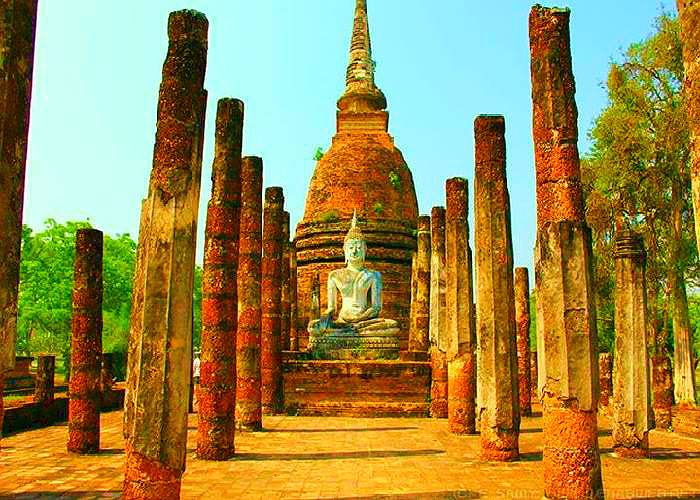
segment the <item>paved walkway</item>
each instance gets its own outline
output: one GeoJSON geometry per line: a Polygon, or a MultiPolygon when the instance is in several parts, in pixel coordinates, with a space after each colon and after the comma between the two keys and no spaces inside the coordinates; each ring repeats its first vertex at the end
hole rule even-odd
{"type": "MultiPolygon", "coordinates": [[[[525,418],[520,439],[521,461],[507,464],[479,462],[478,458],[479,436],[458,437],[448,434],[446,420],[416,419],[366,419],[299,417],[269,417],[265,419],[266,432],[237,435],[238,456],[230,461],[218,463],[198,460],[193,453],[196,435],[196,416],[191,415],[186,472],[183,481],[183,499],[301,499],[316,498],[365,499],[419,499],[542,498],[541,439],[540,418],[525,418]]],[[[74,456],[65,451],[67,429],[65,424],[9,436],[3,439],[0,454],[0,498],[118,498],[123,474],[123,443],[121,435],[121,411],[103,414],[102,453],[91,456],[74,456]]],[[[654,430],[650,437],[654,457],[645,461],[612,457],[610,432],[603,427],[601,434],[604,482],[608,499],[700,498],[700,441],[654,430]]]]}

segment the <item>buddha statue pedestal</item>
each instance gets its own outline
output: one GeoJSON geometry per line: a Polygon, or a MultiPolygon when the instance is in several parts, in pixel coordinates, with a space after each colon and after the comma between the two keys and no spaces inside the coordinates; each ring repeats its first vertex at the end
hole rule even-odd
{"type": "Polygon", "coordinates": [[[352,224],[344,243],[344,251],[347,267],[329,272],[327,283],[327,309],[320,319],[313,320],[308,324],[309,340],[308,349],[316,359],[395,359],[399,357],[399,327],[395,320],[378,317],[382,307],[381,296],[382,286],[381,273],[364,268],[366,252],[366,244],[362,233],[357,226],[357,218],[353,216],[352,224]],[[336,317],[336,304],[338,291],[341,295],[342,305],[336,317]]]}
{"type": "Polygon", "coordinates": [[[310,328],[308,351],[312,352],[316,358],[336,360],[363,359],[371,360],[382,359],[397,359],[399,355],[399,330],[397,321],[377,318],[364,321],[342,327],[338,324],[324,330],[310,328]]]}

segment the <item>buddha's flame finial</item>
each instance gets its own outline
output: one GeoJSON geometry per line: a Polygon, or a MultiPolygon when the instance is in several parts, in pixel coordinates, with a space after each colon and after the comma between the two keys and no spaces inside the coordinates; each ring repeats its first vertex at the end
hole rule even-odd
{"type": "Polygon", "coordinates": [[[363,234],[357,225],[356,208],[353,211],[353,216],[350,228],[348,232],[345,237],[345,242],[352,240],[357,240],[366,241],[363,234]]]}
{"type": "Polygon", "coordinates": [[[363,105],[358,111],[367,110],[378,110],[386,108],[386,100],[381,90],[376,87],[374,80],[374,73],[367,13],[367,0],[356,0],[356,4],[348,67],[346,73],[346,88],[338,103],[339,109],[358,108],[347,102],[353,98],[356,102],[358,97],[363,105]]]}

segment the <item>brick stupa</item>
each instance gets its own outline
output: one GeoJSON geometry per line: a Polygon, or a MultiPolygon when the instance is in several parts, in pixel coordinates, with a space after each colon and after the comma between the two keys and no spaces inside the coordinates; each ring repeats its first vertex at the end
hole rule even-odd
{"type": "MultiPolygon", "coordinates": [[[[343,241],[355,209],[368,245],[367,257],[368,267],[381,272],[383,281],[382,316],[399,321],[401,349],[407,349],[410,303],[411,259],[416,246],[415,228],[418,215],[417,201],[411,172],[388,132],[388,116],[386,98],[375,83],[367,14],[367,0],[356,0],[356,5],[345,91],[337,103],[337,130],[329,149],[317,163],[307,194],[304,217],[297,227],[296,240],[298,279],[298,321],[296,325],[302,350],[307,344],[306,326],[311,316],[312,281],[317,273],[321,284],[325,284],[329,272],[343,266],[343,241]]],[[[325,309],[325,285],[321,294],[321,311],[325,309]]]]}

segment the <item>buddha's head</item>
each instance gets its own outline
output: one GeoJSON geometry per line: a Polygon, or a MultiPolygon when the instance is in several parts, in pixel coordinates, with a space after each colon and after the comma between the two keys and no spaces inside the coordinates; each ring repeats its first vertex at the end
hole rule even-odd
{"type": "Polygon", "coordinates": [[[353,213],[353,217],[350,228],[345,237],[343,249],[344,249],[345,261],[348,264],[355,265],[355,266],[364,264],[367,248],[364,236],[357,225],[356,213],[353,213]]]}

